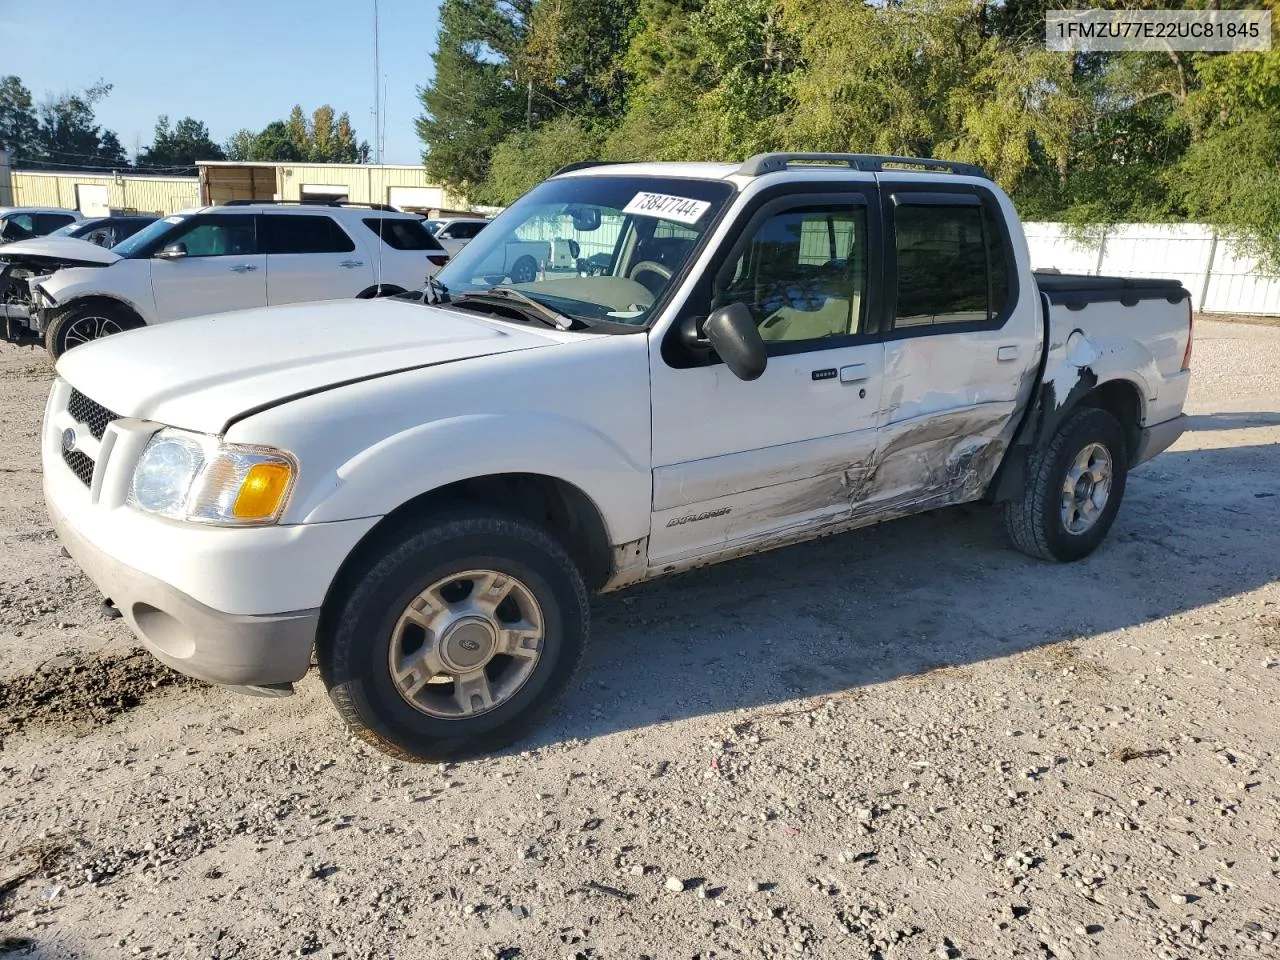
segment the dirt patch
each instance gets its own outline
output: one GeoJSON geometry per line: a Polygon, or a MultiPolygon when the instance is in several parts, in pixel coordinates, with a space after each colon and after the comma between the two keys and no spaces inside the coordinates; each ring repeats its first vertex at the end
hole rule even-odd
{"type": "Polygon", "coordinates": [[[1070,642],[1061,642],[1040,647],[1029,652],[1022,657],[1023,662],[1032,668],[1095,679],[1104,679],[1108,674],[1106,667],[1095,660],[1082,655],[1079,649],[1070,642]]]}
{"type": "Polygon", "coordinates": [[[84,735],[138,706],[145,699],[167,688],[199,686],[200,682],[176,673],[142,650],[122,654],[72,655],[58,657],[42,665],[37,671],[0,681],[0,737],[34,726],[60,726],[84,735]]]}

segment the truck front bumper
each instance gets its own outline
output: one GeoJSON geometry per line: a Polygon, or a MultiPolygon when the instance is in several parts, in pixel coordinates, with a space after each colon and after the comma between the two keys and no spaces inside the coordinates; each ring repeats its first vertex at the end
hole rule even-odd
{"type": "MultiPolygon", "coordinates": [[[[126,505],[127,493],[136,462],[159,425],[127,418],[112,419],[104,426],[77,420],[70,405],[71,386],[59,378],[54,384],[46,410],[42,446],[43,490],[50,518],[67,551],[100,590],[113,601],[145,647],[179,671],[210,682],[234,686],[284,685],[302,677],[308,669],[321,606],[342,564],[379,518],[371,517],[321,523],[232,528],[163,519],[126,505]]],[[[77,411],[92,401],[77,402],[77,411]]]]}
{"type": "Polygon", "coordinates": [[[95,585],[114,603],[139,639],[151,653],[174,669],[207,682],[237,686],[263,686],[288,683],[300,679],[308,670],[320,612],[319,608],[269,615],[236,615],[215,610],[155,576],[124,565],[82,536],[50,502],[49,512],[57,534],[70,555],[95,585]]]}

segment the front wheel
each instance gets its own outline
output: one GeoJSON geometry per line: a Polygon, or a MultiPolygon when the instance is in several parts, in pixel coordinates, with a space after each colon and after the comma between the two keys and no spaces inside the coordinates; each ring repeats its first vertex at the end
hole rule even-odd
{"type": "Polygon", "coordinates": [[[100,338],[142,326],[144,322],[124,304],[106,303],[73,304],[54,314],[45,333],[45,347],[55,360],[69,349],[100,338]]]}
{"type": "Polygon", "coordinates": [[[1126,486],[1128,454],[1124,431],[1112,414],[1096,408],[1080,408],[1067,415],[1047,448],[1030,462],[1027,485],[1020,497],[1004,504],[1005,526],[1011,540],[1018,549],[1036,558],[1072,562],[1091,554],[1104,539],[1115,518],[1126,486]]]}
{"type": "Polygon", "coordinates": [[[375,554],[371,564],[338,601],[330,627],[322,632],[317,650],[321,674],[332,701],[352,731],[385,752],[407,760],[441,762],[495,750],[528,733],[563,697],[586,648],[589,619],[586,589],[579,571],[565,550],[545,532],[521,520],[492,513],[471,511],[428,519],[375,554]]]}

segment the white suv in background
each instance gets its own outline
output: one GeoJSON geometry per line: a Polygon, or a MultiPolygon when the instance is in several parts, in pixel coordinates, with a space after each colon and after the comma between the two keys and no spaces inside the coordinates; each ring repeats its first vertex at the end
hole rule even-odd
{"type": "Polygon", "coordinates": [[[448,255],[418,218],[384,205],[251,203],[233,202],[168,216],[93,258],[102,262],[64,264],[53,254],[46,270],[24,257],[24,276],[30,292],[30,315],[25,322],[56,358],[75,345],[135,327],[199,315],[296,302],[386,296],[418,289],[448,261],[448,255]]]}
{"type": "Polygon", "coordinates": [[[467,243],[474,238],[489,224],[488,220],[481,218],[451,218],[425,221],[428,227],[450,256],[456,256],[467,243]]]}

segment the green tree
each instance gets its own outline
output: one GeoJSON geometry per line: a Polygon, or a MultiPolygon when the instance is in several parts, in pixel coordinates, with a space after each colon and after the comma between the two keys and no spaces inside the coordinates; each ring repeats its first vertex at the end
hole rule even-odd
{"type": "Polygon", "coordinates": [[[581,119],[616,119],[625,107],[628,80],[622,56],[635,30],[638,0],[542,0],[534,6],[518,60],[526,75],[534,84],[534,92],[543,111],[553,116],[566,112],[581,119]]]}
{"type": "Polygon", "coordinates": [[[104,129],[96,122],[94,108],[112,89],[110,84],[100,81],[84,91],[46,98],[37,108],[38,127],[26,159],[19,159],[16,165],[31,167],[46,163],[62,166],[74,165],[89,169],[115,169],[129,166],[129,161],[115,133],[104,129]]]}
{"type": "Polygon", "coordinates": [[[500,4],[495,0],[444,0],[440,8],[441,31],[432,57],[435,69],[433,81],[418,91],[424,113],[414,122],[417,134],[424,146],[424,161],[429,177],[466,194],[484,182],[493,150],[509,133],[527,125],[528,84],[533,79],[520,73],[515,62],[531,12],[532,0],[515,0],[500,4]]]}
{"type": "Polygon", "coordinates": [[[226,156],[222,148],[213,141],[205,124],[190,117],[185,117],[171,128],[168,115],[161,115],[156,124],[153,144],[139,153],[138,162],[139,166],[177,168],[183,171],[195,172],[197,160],[224,160],[226,156]]]}
{"type": "Polygon", "coordinates": [[[284,121],[273,121],[254,137],[249,147],[247,159],[251,161],[297,162],[305,159],[305,155],[296,146],[284,121]]]}
{"type": "Polygon", "coordinates": [[[357,142],[356,135],[352,127],[348,113],[344,111],[338,116],[334,130],[333,153],[334,162],[351,163],[369,163],[370,149],[368,143],[364,141],[357,142]]]}
{"type": "Polygon", "coordinates": [[[598,156],[600,145],[599,139],[572,117],[565,115],[552,120],[533,131],[520,131],[507,138],[494,151],[485,185],[477,199],[503,205],[509,204],[566,164],[598,156]]]}
{"type": "Polygon", "coordinates": [[[1267,52],[1209,58],[1198,65],[1196,89],[1187,97],[1188,124],[1200,132],[1178,164],[1172,170],[1169,182],[1192,218],[1204,220],[1243,240],[1247,250],[1261,257],[1272,269],[1280,269],[1280,49],[1267,52]]]}
{"type": "Polygon", "coordinates": [[[0,149],[9,152],[13,158],[21,158],[30,153],[34,148],[38,131],[38,124],[31,94],[18,76],[6,76],[0,79],[0,149]]]}
{"type": "Polygon", "coordinates": [[[224,145],[224,153],[228,160],[243,162],[249,160],[254,140],[256,136],[253,131],[242,128],[230,137],[224,145]]]}
{"type": "Polygon", "coordinates": [[[302,158],[307,158],[311,151],[312,136],[310,126],[300,104],[295,104],[292,109],[285,123],[289,139],[295,152],[302,158]]]}

